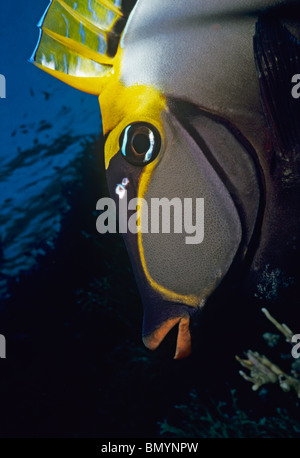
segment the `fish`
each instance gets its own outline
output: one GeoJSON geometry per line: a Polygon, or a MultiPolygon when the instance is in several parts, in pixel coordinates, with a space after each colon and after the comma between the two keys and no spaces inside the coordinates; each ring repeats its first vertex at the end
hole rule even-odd
{"type": "Polygon", "coordinates": [[[191,323],[209,301],[210,297],[226,284],[236,287],[245,284],[245,294],[254,294],[253,285],[261,281],[267,266],[291,265],[294,254],[292,247],[298,233],[300,212],[296,197],[299,188],[300,102],[291,95],[293,75],[300,74],[299,15],[295,2],[272,0],[187,0],[137,0],[52,0],[39,23],[40,37],[30,60],[34,65],[76,89],[99,96],[105,146],[104,151],[106,175],[110,193],[116,204],[120,202],[120,189],[126,189],[127,200],[139,198],[138,215],[140,226],[136,233],[126,232],[124,237],[144,307],[143,341],[147,348],[155,350],[174,326],[178,326],[175,359],[187,357],[192,350],[191,323]],[[175,230],[169,233],[144,231],[140,229],[146,217],[146,203],[163,198],[174,204],[174,199],[204,199],[204,236],[201,243],[186,243],[186,234],[175,230]]]}

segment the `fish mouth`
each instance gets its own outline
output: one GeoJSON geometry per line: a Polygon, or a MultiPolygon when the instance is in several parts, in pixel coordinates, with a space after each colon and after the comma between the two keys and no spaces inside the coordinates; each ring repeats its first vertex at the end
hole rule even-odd
{"type": "Polygon", "coordinates": [[[192,347],[191,343],[190,324],[190,316],[187,314],[182,316],[174,318],[171,318],[164,322],[150,334],[143,337],[143,342],[146,347],[151,350],[154,350],[158,347],[170,330],[174,328],[174,326],[178,324],[178,333],[177,337],[176,350],[175,354],[174,359],[178,360],[186,357],[190,355],[192,347]]]}

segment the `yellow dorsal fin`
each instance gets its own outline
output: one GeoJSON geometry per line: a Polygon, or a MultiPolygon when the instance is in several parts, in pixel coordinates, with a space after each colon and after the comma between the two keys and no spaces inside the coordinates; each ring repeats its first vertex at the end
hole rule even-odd
{"type": "Polygon", "coordinates": [[[121,8],[121,0],[51,0],[49,5],[39,23],[40,33],[38,43],[30,60],[33,64],[66,83],[78,89],[92,94],[99,95],[109,76],[113,71],[114,57],[116,53],[121,33],[125,25],[126,21],[121,8]]]}

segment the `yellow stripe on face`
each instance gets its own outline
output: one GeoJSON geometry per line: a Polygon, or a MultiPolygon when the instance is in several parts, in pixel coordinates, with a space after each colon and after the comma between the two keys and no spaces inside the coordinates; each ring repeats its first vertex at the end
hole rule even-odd
{"type": "MultiPolygon", "coordinates": [[[[116,73],[110,77],[108,84],[100,95],[99,100],[102,116],[103,128],[104,134],[109,133],[105,148],[105,168],[108,169],[110,161],[119,152],[119,139],[124,129],[133,122],[147,122],[152,124],[159,130],[162,140],[162,149],[163,151],[165,141],[163,133],[162,113],[166,110],[166,99],[157,89],[143,85],[136,84],[127,88],[119,79],[121,64],[122,50],[120,50],[115,58],[114,66],[116,73]]],[[[199,303],[199,298],[195,295],[181,295],[162,286],[152,278],[147,267],[143,246],[143,242],[141,228],[139,228],[138,235],[138,246],[142,267],[148,281],[152,288],[160,294],[166,300],[196,307],[199,303]]],[[[144,198],[153,173],[159,163],[160,155],[153,162],[145,166],[140,179],[138,193],[138,198],[144,198]]],[[[142,200],[138,210],[138,218],[141,223],[142,209],[142,200]]]]}
{"type": "MultiPolygon", "coordinates": [[[[190,306],[197,307],[199,304],[199,298],[195,295],[182,295],[168,289],[162,286],[152,278],[147,267],[147,263],[145,257],[143,245],[143,235],[140,228],[137,235],[138,237],[138,246],[142,267],[147,279],[153,290],[159,293],[165,300],[184,304],[190,306]]],[[[140,179],[138,193],[138,198],[145,198],[146,193],[153,173],[156,167],[159,160],[159,155],[158,158],[149,165],[145,167],[140,179]]],[[[142,199],[138,211],[138,216],[140,223],[142,216],[142,209],[143,201],[142,199]]]]}
{"type": "Polygon", "coordinates": [[[102,116],[103,128],[104,134],[110,132],[105,148],[105,168],[107,169],[111,160],[119,150],[119,139],[123,130],[129,125],[134,122],[148,122],[155,126],[161,133],[162,125],[160,115],[165,106],[165,99],[157,90],[141,85],[126,87],[112,78],[108,85],[100,96],[99,100],[102,116]]]}

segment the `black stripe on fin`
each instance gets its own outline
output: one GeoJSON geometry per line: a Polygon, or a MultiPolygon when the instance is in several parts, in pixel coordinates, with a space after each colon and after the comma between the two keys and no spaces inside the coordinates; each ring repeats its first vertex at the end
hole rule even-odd
{"type": "Polygon", "coordinates": [[[256,24],[256,32],[254,38],[254,53],[257,72],[259,80],[262,104],[270,131],[276,156],[277,170],[281,175],[282,181],[289,187],[299,180],[300,172],[300,99],[292,97],[292,89],[295,84],[291,81],[294,75],[300,74],[300,43],[281,22],[278,17],[266,14],[262,16],[256,24]]]}

